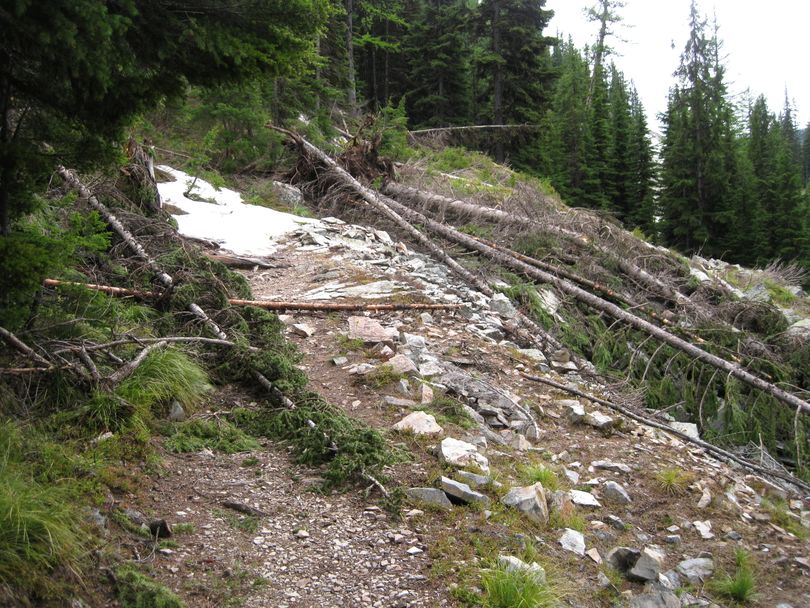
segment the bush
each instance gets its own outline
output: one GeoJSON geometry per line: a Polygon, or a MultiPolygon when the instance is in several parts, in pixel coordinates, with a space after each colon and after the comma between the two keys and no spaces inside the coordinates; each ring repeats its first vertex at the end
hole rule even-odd
{"type": "Polygon", "coordinates": [[[238,428],[224,420],[211,420],[195,419],[173,425],[165,445],[170,451],[180,453],[200,451],[204,448],[230,454],[249,451],[260,448],[258,442],[238,428]]]}

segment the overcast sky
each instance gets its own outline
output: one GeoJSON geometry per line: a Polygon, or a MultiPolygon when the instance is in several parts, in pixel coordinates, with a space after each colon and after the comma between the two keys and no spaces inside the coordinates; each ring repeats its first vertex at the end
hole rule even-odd
{"type": "MultiPolygon", "coordinates": [[[[716,15],[726,60],[726,81],[730,92],[739,95],[749,88],[753,97],[764,94],[771,110],[777,113],[784,107],[785,86],[798,112],[798,126],[803,128],[810,119],[810,77],[807,63],[810,58],[808,31],[810,27],[810,0],[769,0],[765,2],[749,0],[698,0],[699,11],[705,15],[716,15]]],[[[673,76],[689,34],[688,24],[690,0],[625,0],[625,7],[619,10],[625,21],[616,27],[616,32],[623,42],[614,37],[611,44],[619,54],[613,59],[627,78],[634,81],[644,104],[650,126],[655,128],[657,114],[665,110],[668,92],[675,80],[673,76]]],[[[577,48],[594,42],[599,24],[587,22],[583,9],[596,4],[596,0],[547,0],[546,7],[556,12],[547,31],[552,36],[558,31],[572,36],[577,48]]]]}

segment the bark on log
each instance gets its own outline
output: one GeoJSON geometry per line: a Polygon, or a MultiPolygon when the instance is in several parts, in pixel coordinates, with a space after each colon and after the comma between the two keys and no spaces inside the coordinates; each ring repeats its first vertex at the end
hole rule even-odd
{"type": "Polygon", "coordinates": [[[690,309],[695,309],[694,303],[685,296],[636,265],[607,248],[594,243],[584,235],[564,228],[545,223],[541,223],[527,217],[510,213],[423,191],[394,182],[388,181],[381,190],[386,194],[404,202],[408,201],[443,210],[448,209],[460,214],[480,216],[498,222],[520,226],[531,225],[533,229],[564,238],[581,246],[590,246],[616,264],[628,276],[640,283],[660,297],[670,300],[690,309]]]}
{"type": "Polygon", "coordinates": [[[131,375],[146,358],[151,351],[167,346],[167,341],[163,340],[148,346],[140,351],[136,357],[108,377],[105,381],[109,387],[113,387],[122,382],[131,375]]]}
{"type": "Polygon", "coordinates": [[[778,470],[770,469],[758,465],[703,440],[694,438],[671,427],[612,402],[581,391],[568,385],[564,385],[549,379],[521,372],[522,376],[532,381],[539,382],[568,393],[603,405],[628,417],[642,424],[668,432],[687,442],[694,444],[719,457],[736,463],[757,473],[778,478],[802,489],[806,492],[810,491],[810,485],[792,475],[784,473],[778,470]]]}
{"type": "Polygon", "coordinates": [[[7,329],[0,327],[0,337],[8,344],[16,350],[36,362],[48,368],[48,369],[53,368],[53,364],[33,350],[33,349],[23,342],[15,335],[7,329]]]}
{"type": "Polygon", "coordinates": [[[491,124],[489,125],[475,125],[422,129],[409,131],[409,135],[418,135],[436,133],[458,131],[489,130],[537,130],[543,127],[539,125],[521,124],[491,124]]]}

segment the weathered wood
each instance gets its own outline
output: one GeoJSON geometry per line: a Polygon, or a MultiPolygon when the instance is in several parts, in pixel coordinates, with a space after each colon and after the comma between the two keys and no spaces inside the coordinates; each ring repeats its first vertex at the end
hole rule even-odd
{"type": "Polygon", "coordinates": [[[158,297],[159,294],[151,292],[113,286],[88,283],[74,282],[47,278],[43,280],[43,285],[49,287],[54,287],[69,286],[80,287],[109,294],[122,297],[136,297],[144,299],[158,297]]]}
{"type": "Polygon", "coordinates": [[[161,341],[148,346],[141,350],[135,358],[106,378],[105,382],[108,386],[113,387],[122,382],[132,374],[143,362],[151,351],[164,347],[168,344],[165,340],[161,341]]]}
{"type": "Polygon", "coordinates": [[[409,131],[409,135],[418,135],[447,132],[460,131],[491,130],[537,130],[543,127],[539,125],[523,124],[490,124],[488,125],[473,125],[422,129],[409,131]]]}
{"type": "Polygon", "coordinates": [[[18,337],[8,330],[0,326],[0,337],[10,346],[22,354],[23,354],[37,363],[49,369],[53,368],[53,364],[37,353],[30,347],[19,339],[18,337]]]}
{"type": "Polygon", "coordinates": [[[804,489],[805,492],[810,491],[810,485],[792,475],[778,470],[768,469],[700,439],[696,439],[669,426],[637,413],[626,407],[581,391],[569,385],[565,385],[549,379],[521,372],[524,378],[547,385],[561,391],[598,403],[634,420],[645,425],[665,431],[687,442],[698,446],[723,459],[734,462],[757,473],[768,476],[775,477],[795,486],[804,489]]]}

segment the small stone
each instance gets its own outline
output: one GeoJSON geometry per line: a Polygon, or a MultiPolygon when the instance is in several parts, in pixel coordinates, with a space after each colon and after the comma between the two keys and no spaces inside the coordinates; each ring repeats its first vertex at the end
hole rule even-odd
{"type": "Polygon", "coordinates": [[[572,529],[566,528],[562,536],[558,541],[563,549],[574,553],[580,556],[584,556],[585,552],[585,543],[584,536],[581,532],[572,529]]]}
{"type": "Polygon", "coordinates": [[[606,499],[615,503],[622,504],[628,504],[632,502],[631,498],[623,486],[613,481],[607,481],[604,485],[603,493],[606,499]]]}
{"type": "Polygon", "coordinates": [[[682,529],[677,525],[672,525],[668,527],[665,530],[671,533],[675,533],[680,531],[682,529]]]}
{"type": "Polygon", "coordinates": [[[507,555],[498,555],[498,565],[506,571],[511,572],[517,571],[524,572],[533,578],[537,584],[542,586],[546,584],[546,573],[542,566],[534,562],[527,564],[515,556],[507,555]]]}
{"type": "Polygon", "coordinates": [[[433,389],[427,384],[423,383],[420,389],[420,402],[423,404],[428,404],[433,402],[435,397],[433,389]]]}
{"type": "Polygon", "coordinates": [[[742,536],[737,532],[733,530],[732,530],[725,534],[726,538],[733,541],[738,542],[742,540],[742,536]]]}
{"type": "Polygon", "coordinates": [[[406,397],[410,396],[411,392],[411,387],[409,382],[405,379],[400,379],[397,385],[399,390],[401,394],[405,395],[406,397]]]}
{"type": "Polygon", "coordinates": [[[702,491],[702,495],[697,505],[698,508],[701,509],[708,507],[711,502],[712,498],[711,492],[707,489],[705,487],[702,491]]]}
{"type": "Polygon", "coordinates": [[[600,588],[607,588],[613,585],[610,580],[603,572],[599,571],[597,575],[597,583],[600,588]]]}
{"type": "Polygon", "coordinates": [[[292,324],[291,328],[295,334],[303,337],[308,338],[315,334],[315,329],[311,326],[305,323],[298,324],[292,324]]]}
{"type": "Polygon", "coordinates": [[[580,506],[597,507],[601,507],[600,503],[591,493],[578,490],[570,490],[569,494],[573,503],[580,506]]]}
{"type": "Polygon", "coordinates": [[[592,548],[587,550],[585,554],[594,562],[597,564],[601,564],[603,560],[601,556],[596,548],[592,548]]]}
{"type": "Polygon", "coordinates": [[[708,519],[704,521],[694,521],[693,524],[703,540],[708,540],[715,537],[714,533],[711,531],[712,529],[711,523],[708,519]]]}
{"type": "Polygon", "coordinates": [[[497,293],[490,299],[490,309],[507,319],[513,318],[517,313],[517,312],[509,297],[502,293],[497,293]]]}
{"type": "Polygon", "coordinates": [[[449,478],[442,476],[440,482],[441,488],[448,496],[453,497],[464,503],[472,503],[474,502],[488,505],[490,501],[489,497],[473,490],[467,484],[459,482],[449,478]]]}
{"type": "Polygon", "coordinates": [[[585,418],[585,410],[580,402],[573,400],[564,400],[559,402],[563,409],[564,414],[573,425],[580,422],[585,418]]]}
{"type": "Polygon", "coordinates": [[[682,433],[693,439],[700,439],[700,437],[697,425],[693,423],[675,422],[670,422],[669,425],[673,429],[682,433]]]}
{"type": "Polygon", "coordinates": [[[423,312],[419,314],[420,320],[423,325],[431,325],[435,322],[431,314],[427,312],[423,312]]]}
{"type": "Polygon", "coordinates": [[[406,494],[409,498],[446,509],[452,509],[453,506],[447,496],[442,490],[435,488],[416,487],[406,489],[406,494]]]}
{"type": "Polygon", "coordinates": [[[600,460],[590,463],[595,469],[599,469],[606,470],[614,472],[619,472],[627,474],[631,473],[632,469],[628,465],[604,460],[600,460]]]}
{"type": "Polygon", "coordinates": [[[618,517],[613,515],[609,515],[604,518],[614,529],[621,531],[625,531],[626,527],[625,523],[618,517]]]}
{"type": "Polygon", "coordinates": [[[414,407],[418,405],[414,400],[401,398],[390,396],[383,396],[383,402],[387,405],[400,408],[410,408],[414,407]]]}
{"type": "Polygon", "coordinates": [[[586,414],[583,419],[582,422],[599,430],[606,430],[612,428],[615,422],[614,419],[597,411],[593,411],[586,414]]]}
{"type": "Polygon", "coordinates": [[[310,533],[303,529],[301,529],[296,532],[295,536],[300,539],[305,539],[310,537],[310,533]]]}
{"type": "Polygon", "coordinates": [[[412,556],[417,555],[423,553],[423,550],[417,547],[413,546],[408,549],[407,549],[406,553],[407,553],[412,556]]]}
{"type": "Polygon", "coordinates": [[[490,472],[488,460],[484,456],[480,454],[475,445],[449,437],[441,441],[439,456],[442,461],[456,467],[476,466],[486,473],[490,472]]]}
{"type": "Polygon", "coordinates": [[[659,547],[652,545],[646,547],[642,550],[638,559],[634,565],[628,572],[627,577],[633,580],[646,581],[652,581],[656,580],[663,567],[665,556],[664,551],[659,547]]]}
{"type": "Polygon", "coordinates": [[[516,432],[509,445],[514,449],[518,451],[527,451],[532,448],[532,444],[522,435],[516,432]]]}
{"type": "Polygon", "coordinates": [[[674,534],[676,535],[667,535],[665,538],[665,542],[669,544],[679,544],[682,540],[680,535],[674,534]]]}
{"type": "Polygon", "coordinates": [[[794,561],[801,569],[810,571],[810,558],[800,557],[795,557],[794,561]]]}
{"type": "Polygon", "coordinates": [[[171,404],[168,419],[173,422],[181,422],[186,420],[187,416],[185,411],[181,404],[177,400],[173,400],[171,404]]]}
{"type": "Polygon", "coordinates": [[[690,583],[697,585],[701,584],[706,580],[711,577],[714,571],[714,563],[712,559],[708,558],[695,558],[682,561],[677,565],[676,570],[688,579],[690,583]]]}
{"type": "Polygon", "coordinates": [[[390,366],[395,373],[403,375],[414,374],[418,374],[418,369],[412,360],[403,354],[396,354],[387,361],[386,365],[390,366]]]}
{"type": "Polygon", "coordinates": [[[338,366],[336,367],[341,367],[345,365],[349,362],[348,358],[344,356],[337,356],[339,357],[334,357],[332,360],[333,365],[338,366]]]}
{"type": "Polygon", "coordinates": [[[576,472],[566,468],[564,470],[564,474],[571,484],[575,485],[579,483],[580,475],[576,472]]]}
{"type": "Polygon", "coordinates": [[[168,522],[164,519],[156,519],[148,522],[148,528],[153,538],[168,538],[172,536],[171,528],[168,522]]]}
{"type": "Polygon", "coordinates": [[[443,428],[437,424],[434,416],[421,411],[417,411],[408,415],[397,423],[393,425],[393,429],[400,432],[411,432],[416,435],[433,435],[440,434],[444,432],[443,428]]]}
{"type": "Polygon", "coordinates": [[[501,502],[506,505],[514,507],[523,513],[533,522],[545,525],[548,522],[549,516],[545,493],[544,489],[541,483],[537,483],[530,486],[512,488],[506,495],[501,498],[501,502]]]}

